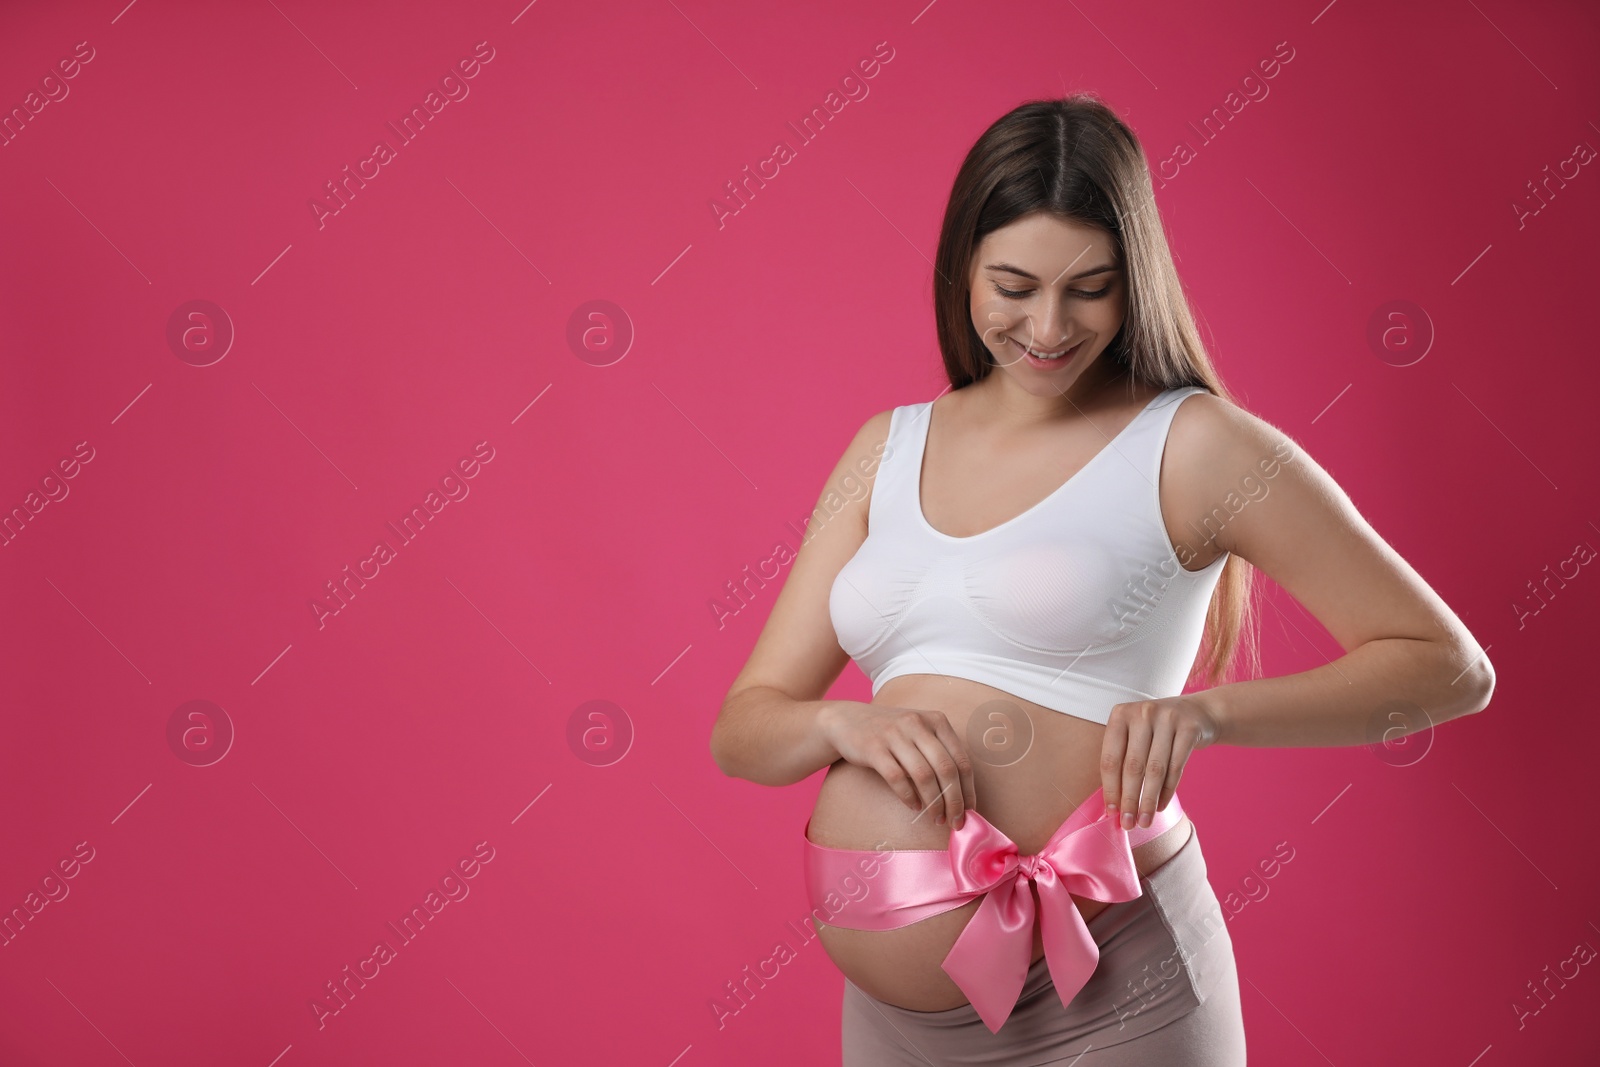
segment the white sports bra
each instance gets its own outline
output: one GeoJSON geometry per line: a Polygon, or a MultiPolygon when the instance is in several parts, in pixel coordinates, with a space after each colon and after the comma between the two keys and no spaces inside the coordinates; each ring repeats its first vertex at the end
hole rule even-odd
{"type": "Polygon", "coordinates": [[[1104,448],[1057,490],[1019,516],[971,537],[952,537],[930,527],[921,508],[920,479],[932,401],[892,409],[887,445],[870,493],[867,538],[834,579],[828,608],[839,644],[870,678],[874,697],[888,680],[907,674],[943,675],[973,680],[1053,710],[1103,724],[1115,704],[1181,694],[1196,658],[1210,600],[1227,553],[1197,572],[1182,568],[1165,529],[1158,494],[1160,464],[1172,417],[1183,398],[1206,389],[1192,385],[1162,391],[1104,448]]]}

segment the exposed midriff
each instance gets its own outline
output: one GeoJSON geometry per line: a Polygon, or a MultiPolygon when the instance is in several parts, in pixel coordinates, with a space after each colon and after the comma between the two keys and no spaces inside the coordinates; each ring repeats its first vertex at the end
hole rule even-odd
{"type": "MultiPolygon", "coordinates": [[[[967,747],[973,758],[977,810],[1025,854],[1038,852],[1072,812],[1099,788],[1103,725],[1026,701],[975,681],[921,673],[890,679],[872,700],[873,705],[943,711],[958,737],[968,739],[970,719],[980,712],[967,747]],[[1003,728],[1008,718],[1018,732],[1008,739],[1012,747],[983,745],[982,730],[1003,728]],[[1031,727],[1031,741],[1024,747],[1017,742],[1031,727]]],[[[942,1011],[967,1003],[967,998],[940,966],[981,899],[895,930],[865,931],[823,926],[819,938],[832,961],[855,986],[884,1002],[919,1011],[942,1011]]],[[[947,849],[951,827],[938,824],[939,804],[917,816],[875,770],[840,761],[829,767],[813,809],[809,834],[815,844],[843,849],[947,849]]],[[[1131,850],[1141,878],[1171,858],[1188,839],[1193,826],[1185,816],[1176,826],[1131,850]]],[[[1109,905],[1074,895],[1074,900],[1086,922],[1109,905]]],[[[1037,923],[1034,930],[1032,960],[1044,956],[1037,923]]]]}

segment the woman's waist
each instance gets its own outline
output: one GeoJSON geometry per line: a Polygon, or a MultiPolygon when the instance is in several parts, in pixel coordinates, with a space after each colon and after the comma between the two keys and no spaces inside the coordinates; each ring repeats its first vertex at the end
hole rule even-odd
{"type": "Polygon", "coordinates": [[[1059,664],[1049,665],[1028,659],[1024,653],[996,656],[928,650],[925,654],[905,656],[872,672],[874,683],[872,704],[904,703],[907,699],[945,701],[953,707],[989,701],[1009,701],[1056,718],[1073,718],[1102,729],[1112,707],[1119,703],[1148,699],[1162,684],[1167,672],[1130,670],[1108,664],[1096,664],[1079,655],[1064,657],[1059,664]]]}
{"type": "MultiPolygon", "coordinates": [[[[945,850],[953,828],[936,822],[943,807],[937,803],[925,810],[912,811],[876,770],[839,760],[828,769],[808,821],[808,839],[821,846],[843,849],[945,850]]],[[[1096,754],[1055,760],[1049,768],[1040,757],[1038,775],[1016,769],[991,767],[974,755],[975,811],[1017,845],[1022,854],[1037,853],[1074,813],[1092,797],[1103,795],[1096,754]]],[[[1134,859],[1154,858],[1153,866],[1173,850],[1163,850],[1162,839],[1176,836],[1180,845],[1187,835],[1170,833],[1187,823],[1175,794],[1167,809],[1180,811],[1179,820],[1156,835],[1136,827],[1131,844],[1134,859]]]]}
{"type": "MultiPolygon", "coordinates": [[[[1099,765],[1105,730],[1103,724],[1049,709],[976,682],[939,675],[914,675],[893,679],[873,698],[872,705],[942,712],[971,760],[977,811],[1028,851],[1035,851],[1084,800],[1102,786],[1099,765]]],[[[820,789],[812,816],[813,841],[833,847],[869,849],[885,839],[895,849],[944,849],[951,827],[937,823],[942,806],[914,812],[875,769],[839,760],[830,767],[820,789]]]]}
{"type": "Polygon", "coordinates": [[[1144,694],[1113,683],[1068,673],[1051,674],[1053,681],[1047,690],[1048,705],[1029,698],[1039,694],[1030,688],[1028,696],[960,673],[937,673],[932,664],[922,661],[929,673],[899,673],[881,684],[872,697],[870,704],[944,711],[953,722],[977,714],[987,722],[1023,716],[1042,729],[1058,733],[1099,733],[1105,729],[1104,720],[1115,703],[1140,699],[1144,694]]]}

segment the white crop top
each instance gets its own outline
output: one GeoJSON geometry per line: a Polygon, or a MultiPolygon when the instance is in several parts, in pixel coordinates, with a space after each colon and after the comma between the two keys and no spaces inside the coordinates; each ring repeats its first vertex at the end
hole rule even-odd
{"type": "Polygon", "coordinates": [[[1181,694],[1199,648],[1209,603],[1227,554],[1197,572],[1182,568],[1164,527],[1158,493],[1160,464],[1171,420],[1183,398],[1206,389],[1191,385],[1161,392],[1104,448],[1046,499],[1005,523],[970,537],[951,537],[930,527],[920,505],[920,476],[932,401],[892,409],[887,444],[870,494],[867,538],[834,579],[828,609],[840,645],[870,678],[874,697],[889,679],[913,673],[970,679],[1059,712],[1104,724],[1115,704],[1181,694]]]}

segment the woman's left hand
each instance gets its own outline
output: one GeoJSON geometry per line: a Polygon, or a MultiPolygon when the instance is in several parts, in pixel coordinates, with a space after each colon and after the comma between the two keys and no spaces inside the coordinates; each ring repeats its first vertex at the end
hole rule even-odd
{"type": "Polygon", "coordinates": [[[1100,765],[1107,816],[1115,817],[1120,809],[1123,828],[1150,826],[1155,811],[1164,810],[1175,792],[1190,753],[1214,743],[1219,729],[1213,712],[1194,694],[1113,705],[1105,730],[1100,765]]]}

